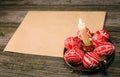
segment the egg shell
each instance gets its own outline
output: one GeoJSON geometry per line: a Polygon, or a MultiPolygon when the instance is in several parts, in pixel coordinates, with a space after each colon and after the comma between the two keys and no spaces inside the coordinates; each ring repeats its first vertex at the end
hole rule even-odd
{"type": "Polygon", "coordinates": [[[81,48],[82,44],[79,38],[73,37],[69,37],[65,39],[67,40],[64,41],[65,48],[67,49],[71,49],[75,47],[81,48]]]}
{"type": "Polygon", "coordinates": [[[112,54],[114,52],[115,48],[113,44],[109,44],[107,45],[101,45],[95,48],[94,51],[96,53],[100,56],[108,56],[112,54]]]}
{"type": "Polygon", "coordinates": [[[106,42],[97,42],[97,44],[94,40],[93,44],[95,47],[95,48],[102,45],[112,45],[112,43],[108,42],[104,41],[106,42]]]}
{"type": "Polygon", "coordinates": [[[92,38],[95,43],[103,42],[108,41],[109,35],[108,31],[106,30],[99,30],[95,32],[92,38]]]}
{"type": "Polygon", "coordinates": [[[85,68],[89,69],[99,66],[100,61],[100,57],[94,52],[88,52],[84,55],[83,60],[83,64],[85,68]]]}
{"type": "Polygon", "coordinates": [[[66,61],[70,64],[75,64],[73,65],[78,64],[82,63],[84,54],[84,52],[80,49],[76,47],[75,48],[67,50],[64,55],[64,57],[65,61],[66,61]]]}

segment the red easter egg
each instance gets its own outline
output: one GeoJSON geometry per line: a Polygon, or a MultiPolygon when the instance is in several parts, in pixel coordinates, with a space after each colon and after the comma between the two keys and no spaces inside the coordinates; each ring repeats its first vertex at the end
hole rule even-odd
{"type": "Polygon", "coordinates": [[[75,47],[75,48],[67,50],[64,55],[64,56],[65,62],[66,60],[69,64],[73,65],[72,64],[76,65],[82,63],[83,59],[84,53],[81,49],[75,47]]]}
{"type": "Polygon", "coordinates": [[[112,54],[114,52],[115,48],[113,44],[109,43],[107,46],[107,44],[105,45],[101,45],[94,49],[94,52],[98,54],[100,56],[108,56],[112,54]]]}
{"type": "Polygon", "coordinates": [[[108,41],[109,35],[109,34],[107,30],[99,30],[95,33],[94,34],[92,38],[95,43],[104,42],[104,41],[108,41]]]}
{"type": "Polygon", "coordinates": [[[98,42],[100,43],[93,42],[93,44],[95,47],[95,48],[102,45],[112,45],[112,43],[108,42],[104,41],[106,42],[98,42]]]}
{"type": "MultiPolygon", "coordinates": [[[[87,28],[86,27],[87,34],[89,38],[93,38],[92,37],[90,30],[87,28]]],[[[79,39],[82,40],[81,34],[79,29],[77,33],[79,39]]]]}
{"type": "Polygon", "coordinates": [[[84,67],[88,69],[96,67],[99,65],[100,59],[99,55],[98,55],[94,52],[88,52],[84,55],[83,59],[83,63],[84,67]]]}
{"type": "Polygon", "coordinates": [[[65,48],[67,49],[71,49],[75,47],[81,48],[81,42],[79,38],[73,37],[69,37],[65,39],[67,40],[64,41],[65,48]]]}

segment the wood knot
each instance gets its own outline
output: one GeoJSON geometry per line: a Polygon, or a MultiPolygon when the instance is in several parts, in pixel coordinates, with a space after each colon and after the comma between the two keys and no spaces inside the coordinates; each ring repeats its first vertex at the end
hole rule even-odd
{"type": "Polygon", "coordinates": [[[71,3],[73,1],[69,0],[67,0],[65,1],[71,3]]]}
{"type": "Polygon", "coordinates": [[[5,33],[4,32],[0,32],[0,36],[5,36],[5,33]]]}

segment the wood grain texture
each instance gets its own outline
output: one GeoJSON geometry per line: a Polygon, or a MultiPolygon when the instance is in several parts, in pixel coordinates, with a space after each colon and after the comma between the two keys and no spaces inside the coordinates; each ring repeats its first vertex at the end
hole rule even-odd
{"type": "Polygon", "coordinates": [[[68,71],[67,67],[66,69],[62,58],[48,57],[43,56],[27,55],[12,53],[6,53],[8,52],[2,53],[1,51],[1,56],[0,56],[1,58],[0,63],[1,61],[0,66],[1,64],[0,71],[3,73],[0,73],[1,76],[9,76],[9,73],[11,77],[13,76],[14,77],[19,77],[17,76],[22,77],[20,76],[25,77],[37,77],[35,76],[40,77],[38,76],[47,77],[49,74],[49,77],[64,76],[62,77],[70,76],[74,76],[74,74],[73,74],[69,71],[68,71]],[[64,73],[65,72],[67,73],[64,73]]]}
{"type": "Polygon", "coordinates": [[[20,23],[23,19],[27,13],[27,11],[0,11],[0,23],[20,23]]]}
{"type": "Polygon", "coordinates": [[[95,0],[0,0],[0,10],[19,10],[17,9],[22,10],[99,10],[114,11],[120,11],[120,1],[118,0],[99,0],[101,1],[95,0]]]}
{"type": "Polygon", "coordinates": [[[120,75],[120,31],[120,0],[0,0],[0,77],[119,77],[120,75]],[[7,52],[2,52],[2,51],[16,30],[19,25],[20,24],[27,13],[27,11],[29,11],[32,10],[39,11],[43,10],[47,11],[48,10],[52,11],[53,10],[58,11],[56,10],[60,10],[67,11],[65,10],[76,11],[91,11],[102,10],[107,11],[107,14],[105,24],[105,29],[107,29],[110,33],[110,38],[114,44],[116,48],[115,53],[115,57],[111,65],[110,66],[106,71],[102,71],[97,73],[92,74],[90,73],[86,73],[74,70],[68,67],[64,62],[63,58],[53,57],[46,56],[30,55],[17,53],[7,52]]]}
{"type": "Polygon", "coordinates": [[[42,11],[40,10],[45,11],[50,11],[48,10],[55,11],[61,11],[59,10],[64,11],[102,11],[100,10],[105,11],[120,11],[119,7],[120,9],[120,6],[111,6],[113,5],[110,6],[106,5],[108,6],[104,5],[99,6],[95,5],[91,6],[93,5],[88,6],[90,5],[86,6],[88,5],[80,5],[82,6],[78,5],[49,5],[51,6],[47,5],[38,5],[40,6],[31,5],[33,6],[29,5],[23,5],[19,6],[15,5],[9,5],[11,6],[7,5],[3,5],[5,6],[0,6],[0,10],[10,10],[15,11],[19,9],[20,11],[24,11],[22,10],[27,11],[33,10],[31,11],[36,10],[42,11]]]}
{"type": "Polygon", "coordinates": [[[99,0],[101,1],[97,0],[0,0],[0,5],[119,5],[120,3],[120,1],[118,0],[114,0],[116,1],[112,0],[99,0]]]}

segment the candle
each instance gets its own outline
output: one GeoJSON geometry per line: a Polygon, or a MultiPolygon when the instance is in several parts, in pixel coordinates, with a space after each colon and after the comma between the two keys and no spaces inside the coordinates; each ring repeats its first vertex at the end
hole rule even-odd
{"type": "Polygon", "coordinates": [[[78,29],[80,30],[80,35],[81,33],[82,40],[85,46],[90,46],[91,45],[90,38],[88,37],[85,24],[82,22],[82,19],[79,19],[78,29]]]}

